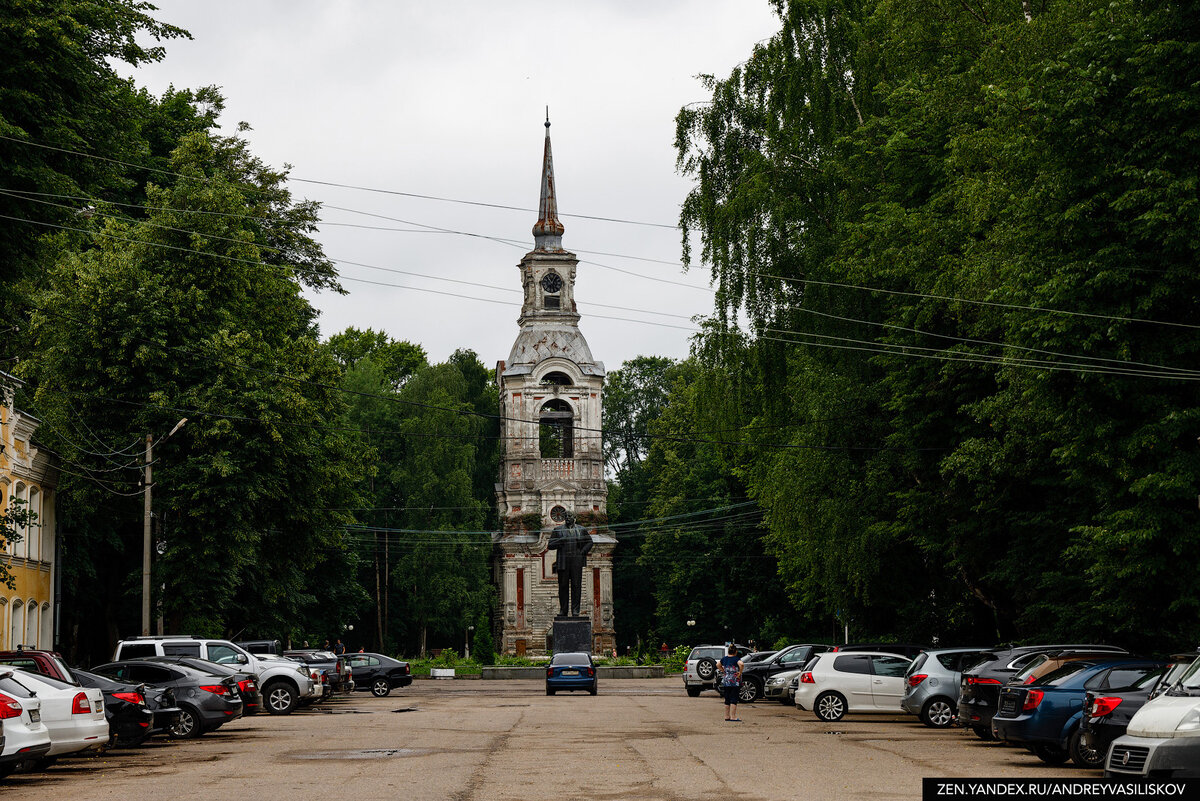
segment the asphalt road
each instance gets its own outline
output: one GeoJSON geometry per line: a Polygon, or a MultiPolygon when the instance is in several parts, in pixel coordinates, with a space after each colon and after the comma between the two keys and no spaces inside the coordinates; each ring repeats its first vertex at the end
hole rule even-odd
{"type": "Polygon", "coordinates": [[[770,702],[740,706],[741,723],[723,723],[723,706],[712,691],[688,699],[678,677],[658,680],[612,680],[601,684],[599,696],[566,692],[547,698],[539,681],[422,680],[381,700],[362,693],[286,717],[258,716],[238,721],[193,741],[156,740],[140,748],[64,760],[45,773],[13,776],[0,784],[3,801],[29,799],[65,801],[196,799],[234,801],[308,799],[493,801],[579,798],[684,801],[743,799],[919,799],[922,777],[1025,777],[1094,776],[1099,773],[1043,765],[1025,750],[982,741],[960,730],[934,731],[903,715],[853,715],[833,725],[819,721],[810,713],[770,702]]]}

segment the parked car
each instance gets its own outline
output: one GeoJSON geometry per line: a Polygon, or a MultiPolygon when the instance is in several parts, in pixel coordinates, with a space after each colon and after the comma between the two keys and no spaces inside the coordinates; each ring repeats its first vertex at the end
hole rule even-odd
{"type": "Polygon", "coordinates": [[[96,749],[106,744],[109,738],[109,725],[105,716],[103,694],[97,689],[84,687],[15,668],[9,675],[0,679],[0,691],[19,698],[38,698],[41,702],[41,720],[49,732],[52,747],[40,758],[28,760],[25,768],[35,770],[43,770],[53,764],[59,756],[96,749]]]}
{"type": "Polygon", "coordinates": [[[1080,726],[1086,690],[1125,689],[1147,680],[1156,680],[1165,670],[1166,662],[1141,659],[1116,659],[1101,657],[1069,661],[1031,684],[1006,686],[1002,689],[997,710],[992,721],[994,732],[1000,739],[1024,745],[1045,763],[1058,765],[1070,759],[1079,767],[1100,767],[1104,757],[1082,746],[1080,726]]]}
{"type": "Polygon", "coordinates": [[[814,655],[832,650],[832,646],[820,644],[794,644],[775,652],[772,657],[759,661],[747,661],[743,658],[744,666],[742,680],[742,691],[739,697],[742,702],[749,702],[764,697],[768,679],[782,672],[796,671],[803,667],[814,655]]]}
{"type": "Polygon", "coordinates": [[[804,668],[797,668],[776,673],[766,680],[763,696],[765,700],[774,701],[784,704],[795,703],[789,688],[802,672],[804,668]]]}
{"type": "Polygon", "coordinates": [[[411,669],[408,663],[375,653],[360,653],[349,654],[346,659],[355,688],[361,690],[370,690],[375,697],[386,697],[393,689],[406,687],[412,683],[411,669]]]}
{"type": "Polygon", "coordinates": [[[150,687],[143,684],[130,684],[73,667],[70,674],[82,686],[99,689],[104,695],[105,704],[104,711],[110,727],[110,744],[120,747],[138,746],[154,735],[169,734],[178,721],[181,711],[175,701],[173,691],[168,688],[150,687]]]}
{"type": "MultiPolygon", "coordinates": [[[[49,730],[41,720],[41,700],[35,697],[25,697],[0,690],[0,722],[3,726],[4,744],[0,754],[0,779],[8,776],[23,762],[40,760],[48,753],[52,746],[49,730]]],[[[0,671],[0,682],[12,676],[15,671],[9,667],[0,671]]]]}
{"type": "Polygon", "coordinates": [[[283,655],[287,657],[304,663],[319,672],[323,685],[328,687],[328,694],[338,693],[344,694],[354,691],[354,683],[351,672],[346,661],[346,657],[337,655],[332,652],[315,649],[299,649],[286,651],[283,655]]]}
{"type": "Polygon", "coordinates": [[[1200,778],[1200,657],[1197,657],[1190,667],[1169,689],[1146,703],[1130,720],[1126,734],[1116,739],[1111,746],[1104,764],[1106,777],[1138,776],[1158,778],[1200,778]]]}
{"type": "Polygon", "coordinates": [[[281,655],[283,651],[281,644],[279,640],[252,640],[250,641],[238,641],[236,644],[248,652],[253,654],[266,656],[273,655],[281,655]]]}
{"type": "Polygon", "coordinates": [[[248,671],[229,665],[223,665],[195,657],[177,656],[164,656],[160,657],[147,657],[145,661],[159,662],[182,665],[221,678],[230,677],[236,682],[239,696],[243,703],[243,715],[255,714],[261,709],[262,697],[256,677],[248,671]]]}
{"type": "Polygon", "coordinates": [[[253,654],[227,640],[183,636],[167,637],[139,637],[119,642],[114,650],[113,661],[139,659],[149,656],[177,655],[199,657],[215,663],[242,667],[255,675],[268,712],[272,714],[289,714],[300,701],[319,700],[323,694],[319,682],[314,682],[307,667],[293,660],[253,654]]]}
{"type": "Polygon", "coordinates": [[[905,675],[906,688],[900,705],[904,710],[918,716],[923,724],[932,728],[944,728],[952,725],[956,722],[958,700],[961,692],[960,682],[963,665],[974,665],[986,649],[976,647],[972,648],[954,648],[923,651],[911,663],[905,675]]]}
{"type": "Polygon", "coordinates": [[[1194,658],[1191,653],[1171,656],[1164,672],[1156,678],[1152,677],[1126,688],[1109,688],[1089,689],[1085,696],[1080,726],[1081,734],[1081,749],[1089,753],[1093,766],[1101,767],[1113,741],[1126,733],[1128,725],[1134,714],[1160,690],[1165,690],[1174,684],[1182,673],[1194,658]]]}
{"type": "Polygon", "coordinates": [[[870,651],[880,653],[887,653],[899,655],[912,659],[928,648],[921,645],[906,643],[893,643],[875,642],[873,643],[857,643],[832,646],[832,650],[840,652],[853,652],[870,651]]]}
{"type": "Polygon", "coordinates": [[[70,683],[74,681],[62,656],[58,652],[37,649],[19,648],[15,650],[0,651],[0,665],[6,665],[37,674],[46,676],[70,683]]]}
{"type": "Polygon", "coordinates": [[[810,670],[806,670],[800,674],[795,700],[797,708],[812,710],[819,719],[830,722],[840,720],[845,714],[855,712],[900,712],[905,684],[904,676],[911,660],[901,655],[879,652],[829,652],[818,655],[810,670]]]}
{"type": "Polygon", "coordinates": [[[961,674],[958,708],[958,725],[969,728],[980,738],[986,740],[994,739],[991,724],[998,702],[1001,687],[1028,664],[1047,651],[1090,649],[1097,652],[1119,655],[1128,653],[1124,649],[1112,646],[1080,644],[1045,644],[1041,645],[1013,646],[993,648],[982,654],[975,665],[964,668],[961,674]]]}
{"type": "Polygon", "coordinates": [[[585,652],[555,653],[546,669],[546,695],[553,696],[558,690],[587,690],[592,696],[598,693],[598,679],[595,665],[590,654],[585,652]]]}
{"type": "Polygon", "coordinates": [[[238,694],[237,683],[232,677],[221,678],[181,665],[165,664],[140,660],[125,660],[97,666],[92,671],[123,681],[171,688],[180,709],[179,719],[169,732],[174,738],[193,738],[214,730],[242,715],[243,704],[238,694]]]}
{"type": "MultiPolygon", "coordinates": [[[[727,654],[727,646],[717,645],[703,645],[692,648],[685,662],[685,669],[683,675],[685,690],[690,697],[696,697],[705,689],[717,689],[718,683],[717,665],[722,657],[727,654]]],[[[744,656],[750,652],[746,646],[736,646],[739,657],[744,656]]]]}

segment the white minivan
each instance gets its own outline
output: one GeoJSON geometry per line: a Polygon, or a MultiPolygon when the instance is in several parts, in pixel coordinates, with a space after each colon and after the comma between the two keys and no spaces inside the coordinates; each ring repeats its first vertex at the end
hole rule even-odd
{"type": "Polygon", "coordinates": [[[1200,777],[1200,656],[1195,661],[1172,687],[1146,703],[1130,720],[1126,734],[1116,739],[1111,745],[1105,765],[1105,775],[1109,777],[1138,776],[1155,778],[1200,777]]]}

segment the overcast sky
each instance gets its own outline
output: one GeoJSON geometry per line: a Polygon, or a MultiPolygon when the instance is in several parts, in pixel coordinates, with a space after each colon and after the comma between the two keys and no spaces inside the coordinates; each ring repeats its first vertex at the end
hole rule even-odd
{"type": "Polygon", "coordinates": [[[677,229],[573,218],[577,214],[673,226],[690,182],[675,172],[674,118],[681,105],[706,99],[697,74],[724,75],[779,27],[767,0],[593,0],[587,3],[515,2],[341,2],[305,0],[157,0],[157,18],[190,30],[194,40],[168,42],[166,60],[133,74],[150,91],[217,84],[226,96],[225,131],[245,120],[254,152],[271,165],[291,164],[293,178],[530,209],[513,211],[293,181],[293,194],[325,203],[320,239],[342,275],[348,295],[313,294],[325,337],[350,325],[375,328],[425,347],[432,361],[441,361],[457,348],[471,348],[489,366],[506,357],[517,332],[521,282],[515,264],[532,246],[543,145],[545,106],[549,106],[560,214],[566,227],[564,246],[580,256],[576,294],[591,350],[611,370],[638,354],[686,356],[690,331],[602,317],[635,318],[692,330],[691,316],[713,308],[706,268],[681,273],[677,229]],[[426,226],[517,241],[514,245],[420,228],[426,226]],[[398,274],[395,269],[464,283],[398,274]],[[623,309],[649,310],[678,316],[647,315],[623,309]]]}

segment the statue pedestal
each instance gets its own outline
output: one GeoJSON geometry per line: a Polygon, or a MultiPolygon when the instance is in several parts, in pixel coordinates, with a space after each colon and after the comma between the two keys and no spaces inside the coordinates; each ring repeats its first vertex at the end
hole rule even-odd
{"type": "Polygon", "coordinates": [[[558,616],[554,619],[552,629],[553,653],[576,652],[590,653],[592,649],[592,632],[590,619],[586,617],[568,617],[558,616]]]}

